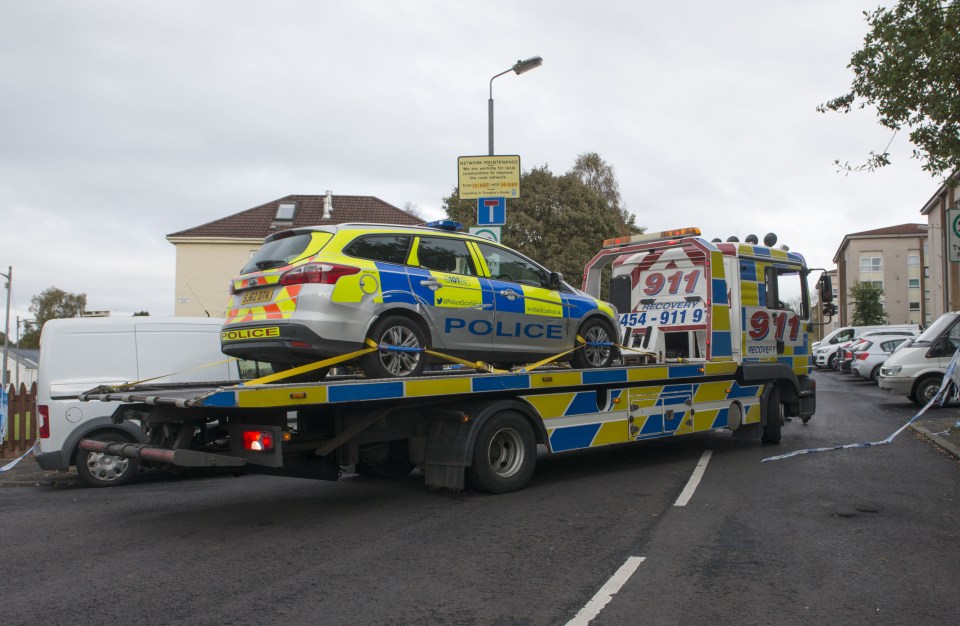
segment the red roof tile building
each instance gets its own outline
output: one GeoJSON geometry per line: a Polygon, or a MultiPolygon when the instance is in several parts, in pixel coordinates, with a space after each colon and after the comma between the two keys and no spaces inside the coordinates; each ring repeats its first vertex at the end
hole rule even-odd
{"type": "Polygon", "coordinates": [[[423,220],[375,197],[334,195],[328,191],[326,195],[290,195],[214,221],[166,235],[168,239],[176,248],[175,316],[224,316],[230,280],[260,246],[265,237],[280,230],[298,227],[356,222],[409,225],[422,224],[423,220]]]}

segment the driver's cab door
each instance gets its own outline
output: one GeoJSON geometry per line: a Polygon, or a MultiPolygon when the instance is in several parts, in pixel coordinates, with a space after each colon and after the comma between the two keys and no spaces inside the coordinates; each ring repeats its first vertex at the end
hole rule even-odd
{"type": "Polygon", "coordinates": [[[558,353],[573,347],[574,339],[571,333],[569,315],[564,314],[564,303],[559,291],[550,287],[550,272],[512,251],[497,246],[473,242],[489,274],[496,309],[493,337],[493,346],[502,350],[518,352],[558,353]]]}

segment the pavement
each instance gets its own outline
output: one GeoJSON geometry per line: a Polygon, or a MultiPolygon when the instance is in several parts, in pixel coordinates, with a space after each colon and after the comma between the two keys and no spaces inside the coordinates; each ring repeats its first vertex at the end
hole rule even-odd
{"type": "MultiPolygon", "coordinates": [[[[25,457],[11,469],[5,472],[0,472],[0,487],[31,487],[35,486],[74,487],[82,486],[76,471],[72,469],[68,471],[44,470],[39,467],[31,453],[25,457]]],[[[952,416],[948,417],[935,416],[928,418],[924,416],[911,424],[910,429],[946,453],[960,460],[960,414],[951,410],[952,416]]],[[[0,467],[4,466],[13,459],[0,459],[0,467]]]]}

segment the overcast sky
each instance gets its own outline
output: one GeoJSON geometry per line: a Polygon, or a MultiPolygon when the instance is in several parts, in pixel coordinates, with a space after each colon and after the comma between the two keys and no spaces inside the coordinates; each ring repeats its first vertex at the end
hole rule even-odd
{"type": "Polygon", "coordinates": [[[399,207],[411,202],[427,217],[442,217],[441,201],[456,185],[457,156],[487,154],[487,102],[490,77],[533,55],[543,56],[543,66],[520,76],[511,73],[494,80],[496,153],[520,155],[523,170],[546,165],[556,174],[565,173],[581,153],[596,152],[615,169],[626,206],[649,231],[699,225],[707,237],[773,232],[816,267],[828,267],[845,233],[925,220],[918,212],[941,183],[921,170],[904,132],[892,142],[893,165],[876,173],[838,174],[833,160],[860,162],[870,150],[882,151],[890,139],[871,109],[846,115],[816,113],[816,105],[847,91],[853,74],[845,67],[867,30],[862,11],[875,8],[879,0],[691,0],[675,2],[641,0],[329,1],[0,1],[0,272],[13,265],[11,337],[17,314],[26,319],[31,297],[51,286],[87,296],[88,309],[172,315],[174,308],[174,248],[164,236],[291,194],[373,195],[399,207]]]}

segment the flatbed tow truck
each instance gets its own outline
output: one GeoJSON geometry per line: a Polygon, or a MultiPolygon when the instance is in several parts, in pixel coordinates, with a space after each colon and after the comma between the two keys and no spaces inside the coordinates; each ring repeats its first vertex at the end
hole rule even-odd
{"type": "MultiPolygon", "coordinates": [[[[371,379],[332,376],[313,383],[145,384],[113,389],[98,388],[81,395],[87,401],[123,401],[113,420],[137,419],[148,436],[147,444],[86,440],[80,443],[83,450],[131,458],[164,467],[199,467],[334,480],[350,465],[359,473],[387,477],[404,476],[420,466],[427,486],[459,490],[468,486],[496,494],[523,489],[533,474],[539,443],[551,453],[723,429],[770,444],[779,444],[784,417],[796,416],[805,423],[815,411],[815,383],[810,377],[808,274],[802,256],[768,246],[706,241],[695,228],[609,241],[585,268],[584,291],[599,295],[601,269],[613,264],[609,298],[621,313],[621,364],[599,369],[572,369],[557,364],[504,372],[452,368],[415,378],[371,379]],[[787,280],[794,280],[797,298],[791,309],[782,302],[787,280]]],[[[817,286],[822,304],[831,302],[830,279],[822,276],[817,286]]]]}

